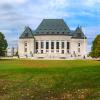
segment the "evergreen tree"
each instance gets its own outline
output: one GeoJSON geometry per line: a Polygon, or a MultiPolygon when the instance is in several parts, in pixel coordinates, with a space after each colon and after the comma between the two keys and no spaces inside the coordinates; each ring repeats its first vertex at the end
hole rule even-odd
{"type": "Polygon", "coordinates": [[[6,40],[5,37],[1,31],[0,33],[0,56],[5,56],[6,50],[8,45],[6,40]]]}
{"type": "Polygon", "coordinates": [[[100,57],[100,35],[96,35],[98,36],[94,39],[93,44],[91,50],[91,54],[90,52],[91,57],[97,58],[100,57]]]}

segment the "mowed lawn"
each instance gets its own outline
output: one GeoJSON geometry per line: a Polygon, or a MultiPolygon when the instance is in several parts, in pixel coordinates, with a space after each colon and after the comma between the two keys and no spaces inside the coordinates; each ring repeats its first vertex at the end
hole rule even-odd
{"type": "Polygon", "coordinates": [[[100,61],[84,60],[75,60],[71,61],[67,60],[0,60],[0,100],[100,100],[100,61]]]}

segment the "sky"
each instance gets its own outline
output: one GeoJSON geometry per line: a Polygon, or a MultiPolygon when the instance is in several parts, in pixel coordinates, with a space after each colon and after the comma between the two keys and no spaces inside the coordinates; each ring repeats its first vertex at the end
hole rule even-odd
{"type": "Polygon", "coordinates": [[[51,18],[55,19],[56,18],[63,18],[71,30],[75,30],[77,26],[81,26],[84,32],[88,39],[88,50],[90,50],[91,46],[93,40],[100,31],[100,0],[1,0],[0,3],[0,31],[4,33],[7,40],[9,44],[9,46],[17,43],[18,38],[24,30],[25,26],[29,26],[31,29],[35,30],[42,20],[42,19],[51,18]]]}

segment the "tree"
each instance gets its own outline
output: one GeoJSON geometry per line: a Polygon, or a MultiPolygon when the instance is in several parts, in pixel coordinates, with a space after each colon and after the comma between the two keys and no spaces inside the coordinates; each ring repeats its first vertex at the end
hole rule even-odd
{"type": "Polygon", "coordinates": [[[6,50],[8,45],[4,35],[1,31],[0,34],[0,56],[5,56],[6,50]]]}
{"type": "Polygon", "coordinates": [[[98,36],[94,39],[93,44],[91,50],[91,54],[90,52],[91,57],[96,58],[100,57],[100,35],[96,35],[98,36]]]}

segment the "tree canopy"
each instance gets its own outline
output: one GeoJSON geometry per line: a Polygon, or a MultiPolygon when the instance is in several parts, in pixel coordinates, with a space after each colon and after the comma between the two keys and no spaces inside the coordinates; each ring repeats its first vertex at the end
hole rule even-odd
{"type": "Polygon", "coordinates": [[[6,40],[4,35],[1,31],[0,33],[0,56],[5,56],[6,51],[8,44],[7,45],[7,40],[6,40]]]}
{"type": "Polygon", "coordinates": [[[90,55],[95,58],[96,58],[100,57],[100,34],[98,35],[97,35],[93,42],[90,55]]]}

